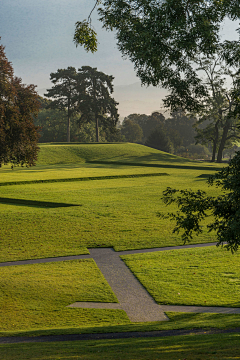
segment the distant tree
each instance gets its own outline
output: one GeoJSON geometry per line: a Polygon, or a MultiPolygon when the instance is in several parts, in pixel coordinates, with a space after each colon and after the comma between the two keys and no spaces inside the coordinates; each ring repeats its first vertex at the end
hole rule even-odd
{"type": "Polygon", "coordinates": [[[38,129],[34,124],[33,117],[37,115],[40,105],[34,85],[23,85],[21,79],[14,76],[13,69],[11,64],[6,57],[4,47],[0,44],[0,165],[10,163],[13,165],[25,165],[30,166],[35,165],[35,161],[37,160],[37,154],[39,150],[37,144],[39,136],[38,129]]]}
{"type": "Polygon", "coordinates": [[[125,118],[122,124],[121,130],[121,134],[124,136],[126,141],[134,143],[140,143],[142,139],[143,135],[142,129],[141,128],[138,124],[127,118],[125,118]]]}
{"type": "Polygon", "coordinates": [[[53,109],[57,109],[61,111],[67,111],[67,139],[66,137],[67,142],[70,142],[70,137],[71,117],[78,111],[79,96],[79,92],[83,91],[81,86],[77,82],[77,73],[75,67],[69,67],[66,69],[58,69],[56,73],[50,73],[50,79],[54,85],[51,89],[47,89],[47,93],[43,95],[53,100],[49,103],[49,107],[53,109]]]}
{"type": "Polygon", "coordinates": [[[131,120],[133,123],[137,124],[141,127],[143,134],[141,142],[145,143],[148,137],[153,130],[159,125],[164,123],[165,119],[164,115],[158,112],[154,112],[150,115],[142,114],[132,114],[128,115],[125,119],[131,120]]]}
{"type": "MultiPolygon", "coordinates": [[[[196,137],[197,143],[206,144],[211,144],[212,148],[212,161],[214,161],[217,153],[217,162],[221,162],[224,148],[235,141],[240,138],[239,100],[240,86],[239,70],[227,63],[227,59],[223,60],[221,54],[217,57],[213,58],[210,57],[198,60],[199,70],[206,74],[206,86],[209,91],[209,96],[205,99],[202,100],[202,106],[201,110],[197,112],[198,120],[196,124],[197,135],[196,137]],[[231,88],[229,89],[226,83],[226,77],[228,77],[231,82],[231,88]]],[[[225,52],[223,57],[226,57],[225,52]]]]}
{"type": "Polygon", "coordinates": [[[113,93],[113,84],[112,84],[114,77],[109,75],[104,74],[103,72],[97,71],[97,68],[93,68],[89,66],[82,66],[78,71],[78,82],[79,86],[83,86],[84,90],[79,97],[78,109],[81,113],[81,117],[80,122],[88,122],[95,121],[96,137],[96,142],[99,142],[99,128],[100,124],[103,128],[113,129],[115,128],[119,117],[117,107],[118,103],[109,95],[113,93]]]}
{"type": "Polygon", "coordinates": [[[181,144],[180,142],[179,146],[181,145],[186,147],[190,145],[191,144],[195,143],[196,130],[193,126],[196,122],[196,118],[188,116],[187,116],[185,112],[180,109],[178,109],[178,110],[171,113],[171,117],[167,119],[166,118],[165,124],[166,130],[167,128],[167,133],[169,133],[169,137],[171,137],[170,134],[173,130],[177,131],[179,139],[181,139],[181,144]]]}
{"type": "Polygon", "coordinates": [[[40,109],[39,113],[37,117],[34,121],[35,125],[39,126],[41,128],[40,131],[40,137],[39,142],[43,143],[48,142],[65,142],[66,140],[67,125],[66,120],[66,115],[65,111],[55,110],[57,109],[44,108],[46,109],[40,109]]]}
{"type": "Polygon", "coordinates": [[[160,125],[154,129],[149,135],[145,144],[150,147],[166,152],[171,153],[173,152],[173,145],[170,140],[165,130],[163,125],[160,125]]]}

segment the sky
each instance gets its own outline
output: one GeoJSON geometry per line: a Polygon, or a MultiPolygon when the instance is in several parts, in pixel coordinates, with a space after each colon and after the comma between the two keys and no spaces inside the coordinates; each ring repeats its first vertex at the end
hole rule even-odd
{"type": "MultiPolygon", "coordinates": [[[[92,23],[98,35],[99,45],[96,54],[87,53],[81,46],[76,47],[72,41],[76,22],[87,18],[96,0],[0,0],[0,32],[1,42],[5,47],[6,56],[12,63],[16,77],[21,77],[24,84],[35,84],[40,95],[44,94],[46,88],[51,88],[50,73],[71,66],[78,68],[85,65],[95,67],[106,74],[114,76],[114,99],[119,102],[119,112],[122,117],[135,112],[148,114],[161,108],[161,99],[167,94],[164,89],[149,87],[141,87],[140,80],[136,77],[133,64],[128,60],[123,58],[117,48],[114,33],[102,29],[101,24],[95,11],[92,17],[92,23]]],[[[224,37],[229,39],[236,39],[236,23],[227,22],[222,31],[224,37]]]]}

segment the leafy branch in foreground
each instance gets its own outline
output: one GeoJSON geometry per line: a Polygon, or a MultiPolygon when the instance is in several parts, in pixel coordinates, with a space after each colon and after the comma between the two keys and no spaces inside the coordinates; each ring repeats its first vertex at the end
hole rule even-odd
{"type": "Polygon", "coordinates": [[[76,22],[75,27],[75,31],[73,41],[75,43],[76,47],[79,45],[84,46],[84,47],[87,52],[91,51],[93,53],[97,51],[97,43],[98,45],[97,38],[97,34],[88,21],[84,20],[76,22]]]}
{"type": "Polygon", "coordinates": [[[226,247],[233,252],[237,251],[240,244],[240,152],[237,152],[235,156],[231,161],[228,166],[208,179],[208,184],[222,188],[223,194],[217,197],[207,196],[206,192],[199,190],[195,192],[191,190],[178,190],[168,187],[163,193],[162,201],[167,205],[175,203],[179,209],[176,213],[158,214],[159,217],[166,218],[176,221],[173,233],[179,233],[180,230],[183,230],[182,238],[185,243],[191,239],[194,233],[198,235],[203,232],[201,224],[201,221],[210,216],[213,216],[213,220],[207,227],[209,232],[216,231],[217,237],[217,246],[221,245],[225,242],[227,243],[226,247]]]}

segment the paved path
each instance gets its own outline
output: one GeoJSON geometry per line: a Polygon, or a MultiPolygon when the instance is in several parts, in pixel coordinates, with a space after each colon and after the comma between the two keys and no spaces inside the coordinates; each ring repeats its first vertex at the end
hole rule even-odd
{"type": "Polygon", "coordinates": [[[29,260],[4,263],[0,263],[0,266],[6,266],[21,265],[50,262],[92,258],[96,263],[118,299],[118,303],[75,302],[67,307],[89,308],[110,309],[121,309],[125,311],[132,322],[145,322],[164,321],[169,320],[165,313],[166,311],[180,312],[209,313],[240,314],[240,308],[212,307],[186,306],[158,305],[121,259],[120,255],[172,250],[179,249],[212,246],[217,243],[209,243],[207,244],[202,244],[160,248],[135,250],[116,252],[111,248],[100,248],[90,249],[90,255],[71,256],[54,258],[29,260]]]}
{"type": "Polygon", "coordinates": [[[114,250],[110,248],[102,248],[100,249],[90,249],[90,254],[96,263],[118,299],[119,303],[109,303],[79,302],[69,305],[69,307],[87,308],[110,309],[121,309],[125,311],[132,322],[143,322],[164,321],[168,320],[168,318],[160,307],[136,278],[114,250]]]}
{"type": "MultiPolygon", "coordinates": [[[[72,260],[85,259],[92,258],[92,256],[87,254],[85,255],[76,255],[59,257],[49,258],[38,259],[28,260],[24,260],[0,263],[0,267],[8,266],[23,265],[41,263],[54,262],[72,260]]],[[[211,243],[197,244],[187,245],[168,247],[154,248],[146,249],[142,249],[122,251],[116,252],[117,256],[135,254],[139,253],[154,252],[172,250],[201,247],[212,246],[216,245],[218,243],[214,242],[216,243],[211,243]]],[[[99,249],[94,249],[96,250],[105,249],[103,248],[97,248],[99,249]]]]}
{"type": "Polygon", "coordinates": [[[122,308],[127,314],[131,322],[143,322],[164,321],[169,319],[164,313],[159,306],[124,263],[120,258],[118,253],[117,253],[112,249],[91,249],[90,253],[93,258],[114,292],[122,308]]]}

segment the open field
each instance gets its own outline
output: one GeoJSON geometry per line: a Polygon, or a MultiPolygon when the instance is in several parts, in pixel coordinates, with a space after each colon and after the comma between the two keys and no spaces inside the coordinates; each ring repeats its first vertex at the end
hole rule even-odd
{"type": "Polygon", "coordinates": [[[130,269],[153,297],[159,304],[180,305],[217,306],[236,307],[240,307],[240,267],[239,269],[240,256],[239,252],[232,254],[224,248],[210,247],[206,248],[185,249],[143,254],[136,254],[122,257],[130,269]]]}
{"type": "Polygon", "coordinates": [[[182,360],[186,359],[197,360],[213,360],[220,359],[231,360],[240,359],[239,350],[240,334],[219,334],[217,335],[177,336],[162,338],[121,339],[117,340],[79,341],[51,343],[25,344],[5,345],[0,345],[1,360],[44,360],[48,359],[57,360],[78,360],[82,359],[89,360],[101,360],[105,359],[110,360],[134,360],[158,360],[182,360]]]}
{"type": "MultiPolygon", "coordinates": [[[[104,177],[99,180],[60,182],[0,186],[0,212],[1,222],[0,237],[2,241],[1,245],[0,262],[7,261],[88,253],[87,248],[96,247],[113,247],[118,250],[152,247],[174,246],[182,243],[180,237],[171,233],[173,224],[168,221],[159,219],[156,215],[159,211],[169,211],[160,200],[162,192],[167,186],[196,189],[200,186],[211,194],[217,190],[207,187],[206,180],[202,175],[215,173],[213,166],[208,164],[210,170],[202,170],[203,164],[182,160],[176,164],[192,163],[192,167],[188,169],[177,167],[175,163],[170,168],[137,166],[108,164],[87,164],[43,165],[28,169],[1,169],[1,183],[12,181],[33,181],[54,179],[55,182],[60,179],[93,178],[104,177]],[[131,178],[132,175],[150,175],[147,177],[131,178]],[[166,173],[170,175],[152,176],[157,173],[166,173]],[[130,178],[119,178],[124,175],[130,178]],[[108,176],[116,176],[112,180],[108,176]]],[[[157,163],[166,164],[165,158],[169,157],[168,161],[170,165],[172,156],[146,147],[134,144],[127,144],[126,149],[133,152],[132,147],[139,154],[155,152],[157,157],[157,163]]],[[[91,159],[101,155],[102,145],[105,150],[104,155],[117,152],[117,144],[93,145],[88,146],[93,152],[91,159]]],[[[214,241],[214,235],[205,233],[201,236],[192,242],[209,242],[214,241]]],[[[59,149],[58,159],[62,159],[62,153],[67,146],[53,145],[56,163],[56,149],[59,149]]],[[[48,150],[51,163],[51,145],[42,145],[46,156],[48,150]]],[[[124,159],[123,144],[120,143],[119,158],[124,159]]],[[[68,146],[73,149],[81,149],[84,145],[68,146]]]]}
{"type": "MultiPolygon", "coordinates": [[[[211,194],[216,194],[220,190],[206,186],[206,176],[216,173],[217,167],[213,164],[190,161],[136,144],[47,145],[42,145],[38,165],[31,169],[19,168],[12,170],[7,166],[0,169],[0,216],[1,220],[0,237],[1,241],[0,262],[84,254],[88,254],[88,248],[105,247],[113,247],[116,251],[182,245],[181,236],[172,233],[174,223],[157,217],[157,213],[174,210],[174,207],[166,208],[160,200],[162,192],[167,186],[182,189],[186,188],[194,190],[201,188],[211,194]],[[8,182],[23,184],[5,185],[8,182]],[[50,182],[33,183],[46,180],[50,182]]],[[[71,303],[78,301],[116,302],[117,300],[111,289],[92,260],[57,263],[17,266],[1,268],[1,279],[0,290],[3,295],[1,299],[1,313],[0,335],[26,335],[104,332],[137,331],[210,327],[229,328],[240,326],[240,315],[192,314],[168,313],[169,322],[131,323],[123,310],[65,308],[71,303]]],[[[205,281],[203,275],[197,275],[191,283],[187,272],[180,272],[188,260],[187,252],[182,256],[177,254],[171,263],[166,252],[158,255],[165,257],[163,262],[156,254],[132,255],[127,257],[128,265],[159,303],[191,304],[196,303],[195,292],[205,281]],[[187,296],[181,297],[175,293],[180,285],[187,291],[187,296]],[[148,276],[154,278],[154,282],[149,280],[148,276]]],[[[225,266],[226,272],[234,274],[220,278],[229,281],[224,296],[214,296],[211,303],[210,287],[204,298],[197,297],[198,304],[207,305],[239,306],[238,297],[239,293],[238,286],[239,273],[233,269],[229,270],[231,265],[237,267],[237,257],[225,252],[220,258],[222,263],[216,268],[218,258],[217,251],[208,249],[210,262],[200,271],[207,271],[207,280],[216,282],[216,277],[212,278],[213,271],[225,266]]],[[[209,234],[204,230],[202,235],[193,239],[192,243],[204,243],[216,241],[214,234],[209,234]]],[[[189,266],[196,266],[200,269],[203,256],[195,252],[194,261],[198,258],[198,265],[190,260],[189,266]]],[[[18,346],[13,349],[8,348],[8,359],[22,357],[17,356],[18,346]]],[[[64,346],[59,345],[59,359],[67,359],[62,353],[64,346]]],[[[91,354],[80,355],[90,359],[91,354]]],[[[112,357],[117,358],[114,351],[112,357]]],[[[171,348],[172,344],[165,346],[171,348]]]]}
{"type": "Polygon", "coordinates": [[[57,263],[51,263],[6,267],[1,269],[1,289],[2,295],[0,299],[0,316],[1,320],[0,329],[5,332],[12,331],[59,328],[77,328],[89,324],[93,326],[100,323],[105,326],[114,323],[130,323],[124,311],[97,311],[94,309],[71,309],[66,306],[76,301],[117,302],[117,299],[93,260],[85,260],[65,261],[57,263]]]}

